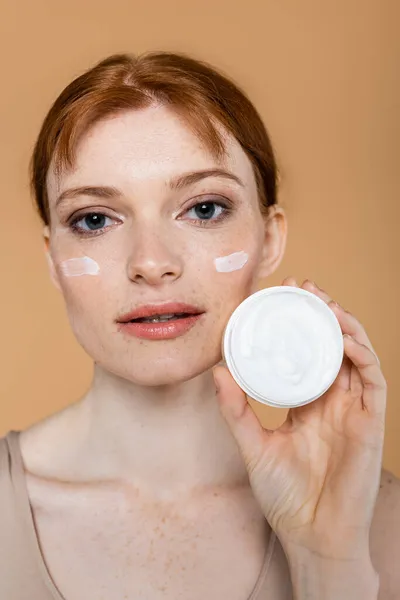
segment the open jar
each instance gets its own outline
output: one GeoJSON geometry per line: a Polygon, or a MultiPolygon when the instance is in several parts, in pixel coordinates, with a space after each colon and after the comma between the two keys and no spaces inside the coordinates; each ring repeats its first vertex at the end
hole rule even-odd
{"type": "Polygon", "coordinates": [[[290,286],[278,286],[263,289],[246,298],[233,312],[225,328],[222,345],[222,353],[228,369],[237,383],[247,395],[262,403],[276,407],[287,408],[308,404],[324,394],[336,379],[343,361],[344,349],[341,327],[334,313],[322,299],[304,289],[290,286]]]}

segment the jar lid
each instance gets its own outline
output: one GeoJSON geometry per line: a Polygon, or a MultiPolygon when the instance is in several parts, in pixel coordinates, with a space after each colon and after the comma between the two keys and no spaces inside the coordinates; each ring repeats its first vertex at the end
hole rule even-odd
{"type": "Polygon", "coordinates": [[[285,408],[304,405],[320,397],[332,384],[338,375],[343,359],[344,347],[341,327],[334,313],[323,300],[314,294],[304,289],[290,286],[277,286],[260,290],[247,298],[232,313],[224,332],[222,352],[227,366],[233,377],[246,394],[258,401],[273,406],[285,408]]]}

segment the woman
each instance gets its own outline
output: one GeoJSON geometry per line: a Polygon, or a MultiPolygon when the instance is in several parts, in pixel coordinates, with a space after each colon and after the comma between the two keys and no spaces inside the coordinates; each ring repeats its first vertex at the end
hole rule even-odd
{"type": "MultiPolygon", "coordinates": [[[[399,526],[394,511],[399,505],[399,482],[381,469],[386,393],[386,382],[366,333],[355,317],[333,303],[329,295],[307,280],[302,286],[327,301],[344,330],[345,358],[336,383],[314,403],[290,411],[286,423],[274,432],[263,429],[243,394],[220,361],[221,338],[226,321],[241,301],[258,289],[258,281],[271,275],[281,262],[286,242],[286,215],[277,204],[277,169],[269,137],[253,105],[234,84],[209,66],[185,55],[159,52],[135,57],[115,54],[73,81],[59,96],[44,121],[32,157],[32,183],[38,210],[43,222],[46,254],[53,282],[62,293],[74,335],[95,363],[90,390],[66,409],[21,432],[10,431],[1,441],[1,598],[54,600],[191,599],[267,600],[310,599],[390,600],[400,595],[400,580],[391,558],[400,548],[399,526]],[[250,256],[242,268],[227,272],[217,272],[215,260],[243,250],[250,256]]],[[[290,276],[283,285],[298,285],[290,276]]]]}

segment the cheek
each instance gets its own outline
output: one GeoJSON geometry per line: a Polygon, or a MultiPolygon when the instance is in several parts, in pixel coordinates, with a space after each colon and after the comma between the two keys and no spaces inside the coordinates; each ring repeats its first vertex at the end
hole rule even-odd
{"type": "Polygon", "coordinates": [[[103,277],[100,276],[100,266],[93,258],[84,255],[83,257],[71,258],[59,261],[56,267],[61,287],[65,297],[69,299],[78,298],[85,298],[98,289],[103,277]]]}
{"type": "Polygon", "coordinates": [[[59,266],[60,272],[67,277],[75,277],[85,275],[98,275],[100,271],[100,267],[98,263],[93,259],[87,256],[82,257],[73,258],[62,261],[59,266]]]}
{"type": "Polygon", "coordinates": [[[217,272],[221,272],[223,273],[235,271],[242,269],[245,266],[249,259],[249,254],[242,250],[225,256],[218,257],[214,259],[214,264],[217,272]]]}
{"type": "MultiPolygon", "coordinates": [[[[247,243],[245,249],[225,248],[211,248],[207,245],[199,246],[196,252],[186,256],[184,261],[183,276],[184,283],[195,286],[193,290],[195,295],[200,293],[210,295],[216,300],[223,297],[225,303],[229,295],[228,305],[236,304],[252,292],[257,279],[258,251],[257,245],[254,239],[247,243]],[[198,285],[202,279],[205,284],[198,285]]],[[[56,267],[61,287],[70,317],[75,319],[82,315],[90,316],[94,309],[100,306],[107,310],[107,299],[119,300],[115,296],[115,292],[121,288],[122,281],[119,261],[109,259],[104,263],[95,261],[92,257],[84,256],[59,260],[56,267]]],[[[114,307],[114,311],[119,307],[114,307]]]]}
{"type": "Polygon", "coordinates": [[[91,258],[86,256],[85,257],[73,258],[61,261],[56,267],[63,296],[69,320],[74,331],[77,332],[84,328],[90,333],[95,331],[96,327],[102,322],[99,318],[99,310],[106,315],[109,310],[114,314],[118,307],[107,306],[107,302],[112,303],[110,296],[110,291],[119,287],[118,283],[115,278],[117,272],[102,269],[100,264],[91,258]]]}
{"type": "Polygon", "coordinates": [[[84,329],[90,332],[94,332],[99,325],[100,318],[99,311],[104,312],[104,299],[107,298],[99,277],[89,279],[89,275],[84,277],[73,277],[62,279],[61,286],[66,310],[70,324],[75,333],[84,329]]]}
{"type": "Polygon", "coordinates": [[[243,297],[251,293],[258,280],[257,274],[259,259],[259,251],[255,244],[251,243],[242,248],[233,249],[229,252],[223,253],[214,257],[211,263],[212,279],[225,287],[233,294],[243,297]]]}
{"type": "Polygon", "coordinates": [[[100,273],[95,275],[69,275],[62,274],[60,279],[61,289],[63,295],[65,308],[70,327],[78,343],[93,360],[100,360],[110,343],[110,324],[115,317],[119,309],[115,296],[111,292],[117,288],[100,269],[100,273]]]}

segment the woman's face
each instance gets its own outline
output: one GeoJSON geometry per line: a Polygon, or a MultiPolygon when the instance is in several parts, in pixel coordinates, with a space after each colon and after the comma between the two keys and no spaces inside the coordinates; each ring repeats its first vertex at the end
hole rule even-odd
{"type": "Polygon", "coordinates": [[[223,330],[233,310],[249,295],[256,290],[259,277],[266,277],[278,266],[284,251],[286,232],[284,214],[280,209],[267,225],[260,211],[255,179],[250,161],[234,138],[225,135],[227,154],[223,163],[217,163],[177,115],[162,105],[124,113],[96,124],[78,145],[75,167],[57,179],[50,168],[48,179],[51,225],[48,259],[53,280],[62,292],[71,326],[78,341],[95,362],[107,371],[140,385],[164,385],[190,379],[210,368],[220,360],[223,330]],[[193,326],[183,334],[169,339],[148,339],[127,334],[117,323],[120,316],[144,305],[182,302],[197,306],[203,313],[193,326]],[[210,169],[224,169],[239,179],[241,183],[223,176],[207,176],[177,187],[171,183],[182,175],[210,169]],[[240,252],[238,263],[218,259],[240,252]],[[65,192],[76,188],[88,188],[74,194],[65,192]]]}

